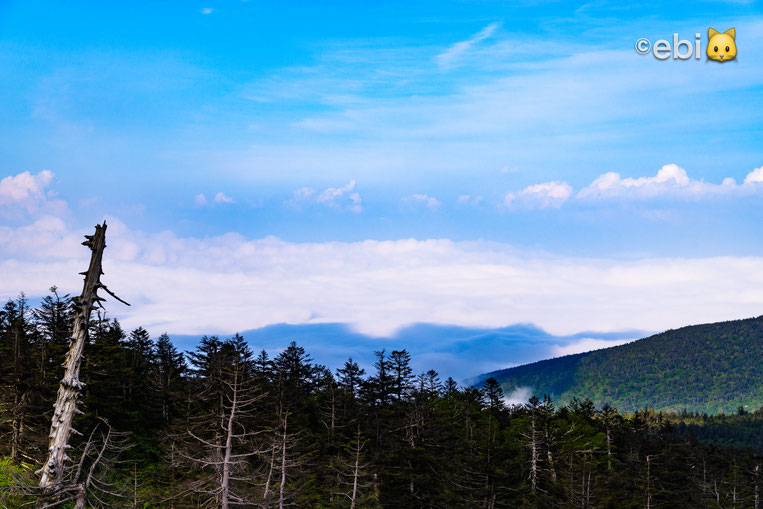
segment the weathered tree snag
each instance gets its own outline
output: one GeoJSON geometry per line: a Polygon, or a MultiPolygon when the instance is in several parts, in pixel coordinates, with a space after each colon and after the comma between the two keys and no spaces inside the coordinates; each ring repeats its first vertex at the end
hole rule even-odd
{"type": "Polygon", "coordinates": [[[79,433],[71,427],[74,415],[82,412],[77,408],[82,384],[79,379],[80,367],[84,345],[87,341],[90,316],[93,309],[105,300],[96,293],[102,289],[121,302],[128,304],[117,297],[101,283],[103,252],[105,248],[105,234],[107,226],[105,222],[101,225],[95,225],[95,235],[86,235],[83,244],[92,250],[89,269],[81,274],[85,276],[82,294],[73,300],[76,311],[70,346],[64,363],[65,373],[60,383],[52,419],[49,437],[48,459],[38,473],[42,473],[39,485],[43,492],[42,496],[38,498],[38,507],[44,506],[48,498],[55,497],[65,479],[65,463],[71,460],[67,455],[71,433],[79,433]]]}

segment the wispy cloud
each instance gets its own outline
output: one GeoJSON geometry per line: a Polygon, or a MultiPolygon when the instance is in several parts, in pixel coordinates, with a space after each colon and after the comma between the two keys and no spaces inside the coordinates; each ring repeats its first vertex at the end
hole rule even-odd
{"type": "Polygon", "coordinates": [[[214,11],[214,9],[210,7],[204,7],[206,8],[201,8],[199,12],[204,15],[209,15],[213,13],[214,11]]]}
{"type": "Polygon", "coordinates": [[[231,197],[222,192],[217,192],[214,198],[214,203],[219,204],[230,204],[235,203],[235,200],[231,197]]]}
{"type": "Polygon", "coordinates": [[[572,187],[565,182],[553,181],[540,184],[530,185],[523,190],[515,193],[507,193],[504,198],[505,205],[512,208],[533,209],[558,208],[572,195],[572,187]]]}
{"type": "MultiPolygon", "coordinates": [[[[503,41],[493,23],[472,38],[443,51],[437,61],[459,63],[474,55],[484,64],[473,72],[440,73],[422,63],[421,48],[402,47],[386,48],[350,47],[323,54],[319,66],[284,69],[277,77],[259,84],[258,97],[266,96],[268,100],[324,107],[308,109],[288,126],[335,135],[353,133],[353,138],[344,138],[330,147],[332,156],[358,151],[352,143],[355,136],[381,140],[380,144],[368,143],[362,147],[368,161],[391,144],[399,148],[387,171],[402,173],[412,166],[453,168],[452,173],[462,175],[471,167],[500,168],[510,159],[513,167],[527,167],[534,160],[564,163],[564,154],[588,154],[594,151],[601,160],[631,159],[656,137],[671,139],[679,131],[690,141],[681,150],[688,153],[706,136],[700,127],[703,120],[687,113],[695,103],[709,104],[717,121],[742,126],[758,122],[758,115],[736,103],[716,106],[711,97],[725,86],[748,95],[763,83],[754,61],[730,69],[723,84],[708,83],[704,65],[667,66],[658,61],[640,59],[631,48],[614,50],[607,45],[564,43],[530,62],[494,52],[503,41]],[[496,45],[478,50],[476,40],[486,43],[485,37],[496,38],[496,45]],[[426,140],[425,144],[414,145],[410,140],[426,140]],[[626,128],[636,122],[641,128],[636,130],[626,128]],[[338,96],[336,89],[349,91],[338,96]],[[656,121],[668,117],[670,122],[656,121]]],[[[736,147],[740,142],[727,132],[716,142],[736,147]]],[[[675,149],[658,146],[654,149],[667,158],[674,157],[675,149]]],[[[315,160],[326,159],[328,151],[314,145],[315,160]]],[[[748,34],[758,26],[748,26],[748,34]]],[[[291,151],[281,157],[290,159],[291,151]]]]}
{"type": "Polygon", "coordinates": [[[468,54],[472,47],[491,36],[501,24],[496,22],[488,25],[479,32],[467,40],[455,43],[443,52],[435,56],[435,61],[440,68],[446,70],[454,67],[468,54]]]}
{"type": "Polygon", "coordinates": [[[194,196],[194,203],[196,206],[203,207],[208,205],[227,204],[232,204],[236,202],[236,200],[221,191],[215,194],[211,199],[211,201],[207,198],[205,194],[201,193],[194,196]]]}
{"type": "Polygon", "coordinates": [[[476,206],[483,202],[483,196],[479,195],[474,196],[470,194],[461,194],[457,199],[457,204],[462,205],[469,205],[476,206]]]}
{"type": "Polygon", "coordinates": [[[437,198],[430,196],[426,194],[413,194],[403,199],[404,202],[411,205],[422,205],[430,210],[435,211],[441,206],[441,202],[437,198]]]}

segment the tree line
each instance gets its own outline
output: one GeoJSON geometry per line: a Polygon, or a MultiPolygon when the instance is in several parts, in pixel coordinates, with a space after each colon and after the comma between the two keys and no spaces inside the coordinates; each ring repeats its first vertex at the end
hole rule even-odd
{"type": "MultiPolygon", "coordinates": [[[[71,445],[68,478],[77,480],[78,494],[62,493],[49,507],[74,507],[77,500],[86,500],[86,507],[183,508],[208,507],[388,508],[617,507],[760,507],[760,449],[718,445],[724,422],[739,422],[747,429],[763,421],[763,410],[722,417],[662,414],[643,409],[626,415],[609,406],[599,407],[584,398],[559,407],[548,397],[534,397],[522,405],[508,405],[498,382],[491,378],[478,387],[464,387],[432,370],[415,374],[407,350],[377,351],[368,373],[351,358],[335,371],[314,362],[304,348],[292,342],[272,358],[266,351],[254,352],[240,334],[227,339],[206,335],[192,352],[179,352],[166,333],[154,340],[144,328],[124,331],[118,321],[98,313],[90,322],[81,375],[83,405],[73,424],[78,433],[71,445]]],[[[35,473],[46,458],[50,423],[73,320],[71,298],[54,287],[35,309],[21,296],[3,306],[0,317],[0,502],[9,508],[34,502],[35,473]]]]}

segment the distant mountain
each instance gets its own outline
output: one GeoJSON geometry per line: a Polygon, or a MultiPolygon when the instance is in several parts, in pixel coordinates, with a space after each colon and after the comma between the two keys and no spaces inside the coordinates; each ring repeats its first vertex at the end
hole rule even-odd
{"type": "Polygon", "coordinates": [[[630,412],[647,407],[667,411],[687,410],[707,413],[734,412],[742,405],[747,411],[763,407],[763,317],[693,326],[672,330],[623,345],[581,354],[565,356],[483,374],[467,382],[477,384],[492,376],[500,382],[506,394],[548,394],[559,403],[566,403],[575,397],[589,398],[598,404],[608,403],[623,411],[630,412]]]}
{"type": "MultiPolygon", "coordinates": [[[[277,324],[255,329],[239,331],[253,350],[266,349],[274,356],[294,340],[305,348],[317,362],[334,369],[342,366],[350,356],[370,373],[373,369],[374,351],[384,349],[388,352],[397,349],[405,349],[413,355],[412,366],[417,373],[431,369],[438,371],[442,378],[452,377],[458,381],[481,373],[576,351],[582,351],[614,345],[643,336],[645,332],[630,330],[602,333],[588,331],[566,336],[553,335],[532,324],[519,324],[498,328],[476,328],[420,323],[402,328],[390,337],[376,337],[359,333],[346,324],[337,323],[298,324],[277,324]]],[[[201,335],[170,335],[180,350],[192,350],[196,347],[201,335]]],[[[233,334],[220,334],[224,338],[233,334]]]]}

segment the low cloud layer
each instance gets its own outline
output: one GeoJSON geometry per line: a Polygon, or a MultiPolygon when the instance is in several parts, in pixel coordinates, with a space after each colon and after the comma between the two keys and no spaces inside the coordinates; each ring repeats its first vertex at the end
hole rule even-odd
{"type": "MultiPolygon", "coordinates": [[[[275,238],[249,239],[235,233],[209,238],[180,237],[169,231],[153,234],[136,231],[114,218],[109,218],[108,247],[104,262],[107,284],[134,305],[130,309],[113,302],[109,309],[129,327],[144,325],[153,330],[181,333],[224,333],[278,323],[347,323],[365,333],[386,337],[403,325],[420,322],[486,327],[496,327],[519,322],[532,322],[558,335],[588,330],[606,331],[630,328],[658,330],[689,324],[759,315],[763,305],[763,257],[660,258],[631,261],[564,257],[536,252],[519,251],[506,244],[483,242],[455,242],[446,239],[346,242],[292,243],[275,238]]],[[[81,283],[78,274],[87,264],[88,251],[78,244],[89,229],[70,229],[59,219],[46,216],[25,227],[0,227],[0,296],[10,298],[22,290],[33,296],[43,295],[53,283],[68,292],[78,292],[81,283]]]]}
{"type": "Polygon", "coordinates": [[[552,357],[559,357],[574,354],[586,352],[599,349],[612,347],[624,344],[639,338],[627,339],[607,340],[596,338],[581,338],[577,340],[566,344],[554,345],[551,350],[552,357]]]}
{"type": "Polygon", "coordinates": [[[533,388],[531,387],[521,386],[516,388],[513,392],[508,395],[504,397],[504,403],[510,406],[519,405],[523,405],[527,403],[533,394],[533,388]]]}

